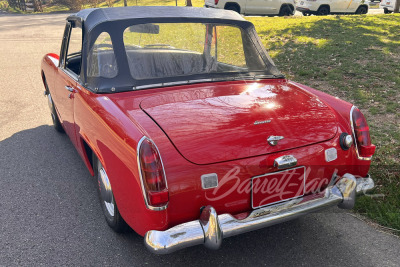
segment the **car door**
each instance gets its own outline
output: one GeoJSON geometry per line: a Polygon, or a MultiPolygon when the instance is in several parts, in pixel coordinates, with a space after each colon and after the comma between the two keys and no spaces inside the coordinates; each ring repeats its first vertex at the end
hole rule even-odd
{"type": "Polygon", "coordinates": [[[350,0],[350,4],[349,2],[347,10],[346,12],[350,12],[352,13],[356,12],[356,11],[361,3],[363,1],[359,0],[350,0]]]}
{"type": "Polygon", "coordinates": [[[76,92],[76,87],[80,72],[81,57],[82,39],[82,29],[78,27],[73,27],[71,23],[68,22],[65,29],[63,43],[60,55],[60,61],[54,85],[56,90],[55,102],[59,117],[64,129],[74,144],[76,143],[74,113],[74,95],[76,92]]]}
{"type": "Polygon", "coordinates": [[[250,15],[265,15],[272,14],[271,11],[271,3],[274,2],[279,2],[281,1],[273,0],[247,0],[246,5],[246,9],[244,13],[250,15]]]}
{"type": "Polygon", "coordinates": [[[352,0],[333,0],[331,6],[331,12],[335,13],[336,12],[349,12],[348,9],[350,5],[352,0]]]}

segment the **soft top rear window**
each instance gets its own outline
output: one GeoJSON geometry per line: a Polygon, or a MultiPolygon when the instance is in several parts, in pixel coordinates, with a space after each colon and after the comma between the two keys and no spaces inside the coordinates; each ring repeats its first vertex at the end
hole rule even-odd
{"type": "Polygon", "coordinates": [[[127,58],[131,76],[136,80],[173,77],[212,73],[238,73],[242,74],[260,72],[267,74],[267,67],[246,31],[239,27],[231,25],[200,23],[149,23],[129,26],[124,30],[123,39],[127,58]]]}

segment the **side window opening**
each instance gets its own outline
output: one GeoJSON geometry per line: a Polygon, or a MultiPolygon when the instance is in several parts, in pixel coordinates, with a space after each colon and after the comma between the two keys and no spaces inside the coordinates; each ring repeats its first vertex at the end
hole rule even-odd
{"type": "Polygon", "coordinates": [[[106,32],[102,32],[97,38],[95,42],[89,52],[87,61],[88,63],[87,77],[97,77],[112,78],[116,77],[118,73],[118,69],[115,56],[113,47],[110,35],[106,32]]]}
{"type": "Polygon", "coordinates": [[[80,75],[81,65],[81,60],[82,38],[82,29],[77,27],[71,29],[67,51],[66,64],[66,68],[73,72],[77,75],[80,75]]]}

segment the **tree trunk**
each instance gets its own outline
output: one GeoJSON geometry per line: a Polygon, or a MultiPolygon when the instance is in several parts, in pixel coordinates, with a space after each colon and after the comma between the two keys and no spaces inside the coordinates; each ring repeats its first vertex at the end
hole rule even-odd
{"type": "Polygon", "coordinates": [[[400,6],[400,0],[397,0],[395,4],[394,11],[394,13],[399,13],[400,11],[399,12],[400,6]]]}
{"type": "Polygon", "coordinates": [[[124,0],[124,5],[126,8],[127,4],[127,0],[124,0]]]}
{"type": "Polygon", "coordinates": [[[186,6],[192,6],[192,1],[190,0],[186,0],[186,6]]]}

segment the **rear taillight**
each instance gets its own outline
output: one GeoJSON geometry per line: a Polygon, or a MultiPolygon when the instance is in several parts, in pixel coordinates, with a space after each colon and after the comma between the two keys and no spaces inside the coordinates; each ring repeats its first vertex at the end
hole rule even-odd
{"type": "Polygon", "coordinates": [[[357,107],[353,107],[351,114],[353,131],[357,152],[360,157],[368,159],[374,154],[376,148],[375,145],[371,144],[371,140],[369,132],[369,127],[364,116],[357,107]]]}
{"type": "Polygon", "coordinates": [[[220,0],[215,0],[215,5],[217,5],[219,1],[220,0]]]}
{"type": "Polygon", "coordinates": [[[144,137],[139,144],[138,153],[138,162],[140,170],[143,188],[144,197],[148,208],[158,210],[166,208],[169,200],[169,195],[166,180],[164,169],[159,152],[157,148],[153,142],[149,138],[144,137]]]}

